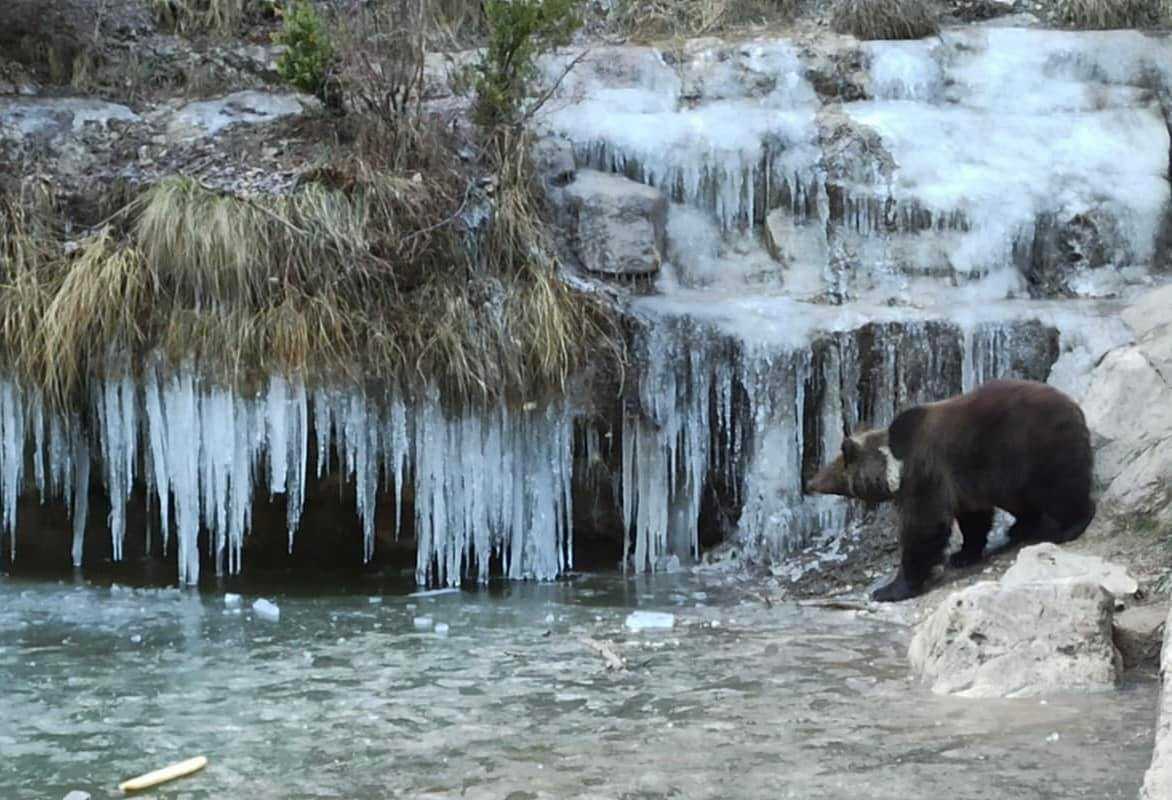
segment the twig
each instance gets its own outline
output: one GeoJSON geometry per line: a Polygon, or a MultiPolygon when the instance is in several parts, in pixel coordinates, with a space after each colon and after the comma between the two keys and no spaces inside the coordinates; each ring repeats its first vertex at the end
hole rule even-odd
{"type": "Polygon", "coordinates": [[[869,606],[858,602],[828,598],[824,599],[811,599],[798,601],[799,607],[807,607],[822,608],[834,610],[867,610],[869,606]]]}
{"type": "Polygon", "coordinates": [[[623,659],[613,650],[608,642],[601,642],[588,637],[582,637],[578,640],[604,659],[608,670],[620,671],[625,669],[626,665],[623,659]]]}
{"type": "Polygon", "coordinates": [[[535,102],[529,106],[519,123],[525,125],[538,112],[560,87],[565,78],[574,67],[592,51],[588,47],[569,61],[561,73],[552,83],[546,91],[539,95],[535,102]]]}

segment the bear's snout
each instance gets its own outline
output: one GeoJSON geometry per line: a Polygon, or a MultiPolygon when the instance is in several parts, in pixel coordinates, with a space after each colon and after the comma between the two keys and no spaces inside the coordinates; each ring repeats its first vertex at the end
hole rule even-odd
{"type": "Polygon", "coordinates": [[[806,494],[820,494],[849,495],[849,489],[846,479],[845,471],[840,464],[834,463],[822,469],[807,482],[805,489],[806,494]]]}

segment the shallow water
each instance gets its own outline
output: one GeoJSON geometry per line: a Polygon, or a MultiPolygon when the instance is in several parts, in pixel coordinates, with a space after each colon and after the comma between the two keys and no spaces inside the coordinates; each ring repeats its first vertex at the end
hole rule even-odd
{"type": "Polygon", "coordinates": [[[765,606],[717,576],[679,574],[626,580],[616,576],[584,576],[552,585],[516,584],[424,597],[377,593],[372,585],[328,594],[318,588],[266,594],[280,606],[279,622],[258,620],[246,594],[242,611],[226,609],[222,592],[144,589],[0,578],[0,799],[59,798],[72,788],[91,792],[95,799],[119,796],[115,785],[127,778],[200,753],[211,760],[207,770],[145,796],[176,798],[538,798],[1018,798],[1134,798],[1150,756],[1157,688],[1146,682],[1104,695],[1009,701],[936,698],[906,679],[906,629],[852,612],[765,606]],[[578,637],[613,638],[632,666],[622,674],[609,673],[578,637]],[[624,618],[635,608],[675,612],[676,628],[633,633],[623,629],[624,618]],[[415,616],[450,625],[447,636],[415,629],[415,616]]]}

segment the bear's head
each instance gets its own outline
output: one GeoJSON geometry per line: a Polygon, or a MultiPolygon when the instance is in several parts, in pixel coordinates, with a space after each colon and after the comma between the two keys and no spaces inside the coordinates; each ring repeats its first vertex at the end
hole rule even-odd
{"type": "Polygon", "coordinates": [[[812,493],[841,495],[874,503],[891,500],[899,490],[903,464],[893,454],[889,444],[888,429],[857,433],[844,439],[840,453],[835,460],[821,469],[807,484],[807,491],[812,493]]]}

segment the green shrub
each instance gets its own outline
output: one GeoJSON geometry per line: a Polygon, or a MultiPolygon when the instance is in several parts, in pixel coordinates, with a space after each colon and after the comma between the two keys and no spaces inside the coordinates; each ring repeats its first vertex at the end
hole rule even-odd
{"type": "Polygon", "coordinates": [[[935,11],[929,0],[836,0],[833,7],[831,24],[833,29],[840,33],[850,34],[861,40],[884,40],[917,39],[938,33],[938,25],[935,11]]]}
{"type": "Polygon", "coordinates": [[[521,122],[523,102],[537,73],[536,58],[543,53],[567,44],[581,23],[576,7],[576,0],[486,0],[484,5],[489,31],[489,41],[482,57],[476,67],[474,115],[476,122],[487,129],[521,122]]]}
{"type": "Polygon", "coordinates": [[[333,45],[321,19],[310,3],[302,1],[296,3],[285,12],[284,27],[276,40],[287,48],[280,58],[277,65],[279,74],[292,85],[305,92],[313,94],[324,100],[329,73],[334,57],[333,45]]]}

